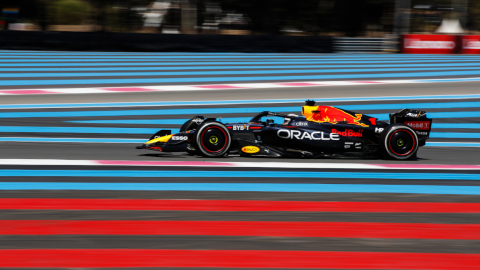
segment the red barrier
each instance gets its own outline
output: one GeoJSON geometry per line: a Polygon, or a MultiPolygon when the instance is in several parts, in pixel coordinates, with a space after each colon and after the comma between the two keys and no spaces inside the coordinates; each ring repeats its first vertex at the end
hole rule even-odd
{"type": "Polygon", "coordinates": [[[461,48],[460,53],[465,54],[480,54],[480,35],[465,35],[460,37],[461,41],[461,48]]]}
{"type": "Polygon", "coordinates": [[[270,221],[171,221],[137,220],[12,220],[0,220],[0,235],[116,235],[178,235],[189,236],[193,235],[214,236],[248,236],[271,237],[317,237],[350,238],[418,239],[480,240],[480,224],[450,224],[428,223],[400,223],[360,222],[334,222],[270,221]]]}
{"type": "Polygon", "coordinates": [[[458,36],[450,35],[426,35],[412,34],[402,35],[402,53],[429,54],[452,54],[457,52],[460,48],[459,40],[458,36]]]}
{"type": "Polygon", "coordinates": [[[11,250],[1,249],[0,267],[13,268],[122,268],[159,267],[172,268],[237,268],[250,269],[254,268],[269,269],[365,269],[426,269],[445,270],[478,269],[480,254],[440,253],[427,253],[428,251],[418,253],[396,252],[360,252],[338,251],[295,251],[273,250],[191,250],[127,249],[15,249],[11,250]]]}
{"type": "Polygon", "coordinates": [[[280,211],[315,212],[353,212],[376,213],[475,213],[480,214],[480,203],[465,203],[425,202],[333,202],[299,201],[277,201],[255,200],[172,200],[150,199],[59,199],[37,198],[33,199],[11,198],[0,198],[0,210],[142,210],[165,211],[280,211]]]}

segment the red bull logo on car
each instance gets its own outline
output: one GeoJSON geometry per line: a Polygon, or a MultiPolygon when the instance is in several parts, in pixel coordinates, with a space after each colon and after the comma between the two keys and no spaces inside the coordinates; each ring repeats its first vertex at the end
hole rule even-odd
{"type": "Polygon", "coordinates": [[[302,106],[302,113],[306,118],[309,121],[320,123],[327,123],[336,124],[340,122],[357,125],[364,127],[368,127],[368,125],[360,122],[362,119],[362,114],[357,114],[353,115],[338,108],[330,106],[302,106]]]}
{"type": "Polygon", "coordinates": [[[357,131],[350,129],[345,130],[343,131],[339,131],[335,129],[332,129],[332,133],[347,137],[363,137],[363,130],[361,130],[361,129],[357,131]]]}

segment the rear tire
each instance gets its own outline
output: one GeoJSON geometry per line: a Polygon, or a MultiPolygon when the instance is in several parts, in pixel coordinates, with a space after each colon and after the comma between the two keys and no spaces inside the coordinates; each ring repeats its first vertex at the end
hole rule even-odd
{"type": "Polygon", "coordinates": [[[221,123],[211,121],[213,122],[207,122],[202,124],[197,128],[197,132],[195,137],[196,147],[197,151],[202,155],[208,157],[221,157],[225,156],[229,149],[231,144],[231,137],[229,132],[227,128],[221,123]]]}
{"type": "Polygon", "coordinates": [[[379,141],[379,151],[380,157],[387,159],[391,159],[404,160],[416,157],[419,145],[419,141],[417,136],[413,129],[405,125],[401,124],[396,124],[386,128],[380,136],[379,141]]]}

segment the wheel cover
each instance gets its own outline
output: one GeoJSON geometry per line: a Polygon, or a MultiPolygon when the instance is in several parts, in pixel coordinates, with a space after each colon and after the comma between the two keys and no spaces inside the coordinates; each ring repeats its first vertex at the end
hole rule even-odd
{"type": "Polygon", "coordinates": [[[217,144],[219,140],[217,136],[213,135],[211,137],[210,135],[209,142],[212,144],[217,144]]]}
{"type": "Polygon", "coordinates": [[[404,129],[399,129],[392,133],[389,137],[388,146],[392,153],[398,156],[406,156],[410,154],[415,148],[416,147],[415,138],[413,134],[408,130],[404,129]]]}
{"type": "Polygon", "coordinates": [[[221,128],[217,126],[211,126],[206,128],[205,129],[200,136],[200,140],[202,148],[206,151],[210,153],[216,153],[220,152],[226,147],[228,142],[228,138],[226,132],[221,128]]]}

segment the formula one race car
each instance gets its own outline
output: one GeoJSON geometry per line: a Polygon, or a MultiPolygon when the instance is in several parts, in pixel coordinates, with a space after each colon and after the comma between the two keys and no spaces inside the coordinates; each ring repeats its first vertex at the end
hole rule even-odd
{"type": "Polygon", "coordinates": [[[389,159],[398,159],[402,160],[416,157],[418,148],[425,145],[431,130],[432,119],[426,118],[426,112],[417,110],[404,109],[396,113],[390,114],[390,123],[379,121],[376,118],[330,106],[315,106],[315,101],[306,100],[306,105],[302,107],[302,116],[265,111],[256,115],[247,123],[221,123],[215,118],[194,117],[183,124],[179,133],[171,134],[171,130],[161,130],[155,134],[144,144],[136,149],[147,149],[165,152],[186,152],[192,155],[201,155],[207,157],[239,156],[262,157],[301,157],[305,158],[336,157],[354,155],[379,157],[389,159]],[[262,120],[266,117],[270,118],[281,117],[283,124],[275,123],[274,119],[262,120]]]}

